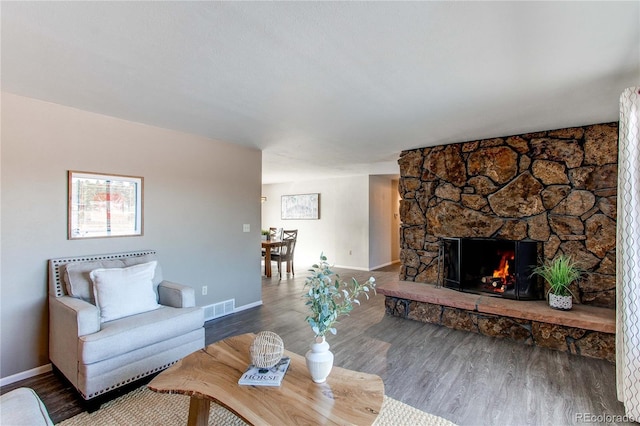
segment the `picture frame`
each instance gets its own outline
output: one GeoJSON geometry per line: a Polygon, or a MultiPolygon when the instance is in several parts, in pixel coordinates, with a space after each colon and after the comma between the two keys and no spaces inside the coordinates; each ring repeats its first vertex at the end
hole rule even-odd
{"type": "Polygon", "coordinates": [[[281,198],[281,219],[286,220],[316,220],[320,219],[320,193],[310,193],[308,194],[282,195],[281,198]]]}
{"type": "Polygon", "coordinates": [[[143,201],[144,181],[143,177],[89,172],[75,171],[69,170],[68,175],[68,240],[95,238],[138,236],[143,236],[143,201]]]}

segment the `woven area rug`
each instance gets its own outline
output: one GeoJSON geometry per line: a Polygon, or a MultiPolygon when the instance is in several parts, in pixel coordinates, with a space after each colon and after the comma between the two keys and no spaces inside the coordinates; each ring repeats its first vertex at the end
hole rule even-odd
{"type": "MultiPolygon", "coordinates": [[[[58,426],[124,426],[159,425],[168,426],[172,425],[183,426],[187,423],[189,400],[187,396],[155,393],[144,386],[105,404],[97,411],[90,414],[85,412],[59,423],[58,426]]],[[[440,417],[423,412],[401,402],[385,396],[381,411],[374,425],[379,426],[419,425],[438,426],[455,426],[454,424],[440,417]]],[[[209,425],[243,426],[247,424],[224,408],[212,402],[210,412],[209,425]]]]}

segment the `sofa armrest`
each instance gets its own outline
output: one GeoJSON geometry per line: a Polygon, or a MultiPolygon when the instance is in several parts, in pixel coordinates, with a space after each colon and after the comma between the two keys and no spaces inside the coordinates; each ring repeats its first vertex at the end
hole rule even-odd
{"type": "Polygon", "coordinates": [[[179,308],[195,307],[195,291],[192,287],[164,280],[158,285],[159,304],[179,308]]]}
{"type": "Polygon", "coordinates": [[[50,295],[49,300],[49,357],[52,362],[71,382],[74,386],[78,387],[78,351],[79,337],[97,332],[101,329],[99,308],[88,302],[68,296],[55,297],[50,295]]]}
{"type": "Polygon", "coordinates": [[[60,297],[50,297],[50,312],[52,322],[54,322],[53,327],[63,329],[75,336],[75,340],[79,337],[97,332],[101,330],[100,313],[98,307],[88,302],[69,296],[64,296],[60,297]]]}

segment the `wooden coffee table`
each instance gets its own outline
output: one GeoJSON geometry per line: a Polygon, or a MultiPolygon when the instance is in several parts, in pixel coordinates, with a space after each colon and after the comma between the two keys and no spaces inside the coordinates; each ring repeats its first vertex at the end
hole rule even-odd
{"type": "Polygon", "coordinates": [[[284,351],[291,359],[291,363],[280,387],[239,386],[237,382],[250,363],[249,348],[255,334],[244,334],[223,340],[191,354],[157,376],[147,385],[151,390],[163,393],[177,393],[191,396],[188,425],[207,425],[211,400],[228,409],[248,423],[256,425],[265,424],[346,424],[369,425],[374,422],[382,406],[384,391],[384,384],[379,376],[353,371],[334,366],[325,384],[315,384],[308,373],[304,357],[288,351],[284,351]]]}

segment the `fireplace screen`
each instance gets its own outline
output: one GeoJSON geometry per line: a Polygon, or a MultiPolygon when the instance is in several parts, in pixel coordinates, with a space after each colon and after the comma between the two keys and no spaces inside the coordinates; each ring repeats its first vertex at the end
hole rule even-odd
{"type": "Polygon", "coordinates": [[[444,286],[466,292],[481,293],[507,298],[523,300],[540,299],[541,293],[537,278],[531,276],[532,270],[536,265],[538,256],[538,244],[534,242],[513,241],[492,239],[458,238],[444,238],[444,286]]]}

